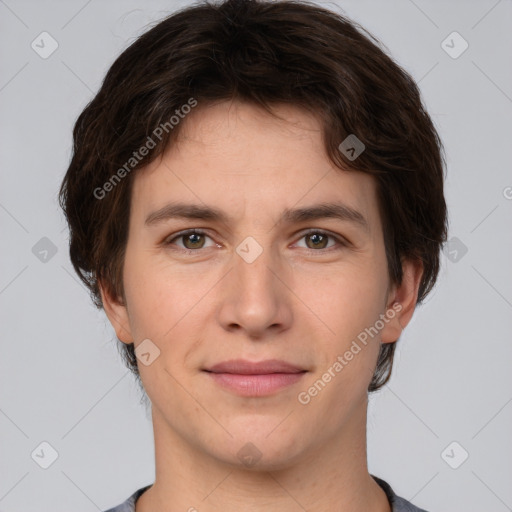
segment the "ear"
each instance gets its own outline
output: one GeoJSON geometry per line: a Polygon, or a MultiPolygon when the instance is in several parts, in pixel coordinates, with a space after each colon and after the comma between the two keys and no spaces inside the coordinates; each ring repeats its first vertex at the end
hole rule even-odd
{"type": "Polygon", "coordinates": [[[402,281],[400,285],[393,285],[388,296],[386,316],[388,320],[381,332],[381,339],[382,343],[391,343],[396,342],[411,319],[415,310],[420,282],[423,272],[423,263],[419,260],[405,260],[402,262],[403,276],[402,281]]]}
{"type": "Polygon", "coordinates": [[[124,343],[129,344],[134,342],[131,332],[127,307],[119,298],[113,298],[101,281],[99,281],[99,287],[102,301],[105,312],[116,333],[118,339],[124,343]]]}

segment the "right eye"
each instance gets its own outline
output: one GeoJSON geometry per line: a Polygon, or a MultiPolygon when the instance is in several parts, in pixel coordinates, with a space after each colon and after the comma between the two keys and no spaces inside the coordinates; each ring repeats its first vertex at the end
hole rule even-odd
{"type": "Polygon", "coordinates": [[[167,239],[165,242],[165,246],[177,245],[173,243],[177,240],[183,240],[183,247],[179,247],[179,249],[190,252],[195,252],[199,250],[204,248],[204,237],[212,239],[203,231],[196,229],[190,229],[171,235],[172,238],[167,239]]]}

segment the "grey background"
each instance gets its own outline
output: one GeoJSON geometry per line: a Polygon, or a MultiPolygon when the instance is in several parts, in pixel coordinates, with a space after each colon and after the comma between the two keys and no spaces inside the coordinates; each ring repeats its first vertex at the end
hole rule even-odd
{"type": "MultiPolygon", "coordinates": [[[[154,481],[152,429],[134,381],[118,357],[113,331],[102,312],[95,311],[87,292],[73,272],[67,253],[68,233],[56,200],[58,187],[69,162],[73,122],[97,90],[110,64],[147,23],[160,18],[187,2],[83,1],[30,1],[0,0],[0,38],[1,184],[0,195],[1,250],[0,300],[2,329],[0,367],[0,510],[5,512],[66,511],[85,512],[103,510],[124,500],[137,488],[154,481]],[[60,45],[52,55],[44,60],[30,46],[46,30],[60,45]],[[31,456],[44,440],[58,452],[58,459],[47,469],[42,469],[31,456]],[[49,246],[47,236],[57,253],[43,253],[49,246]]],[[[448,171],[446,194],[450,210],[450,237],[455,237],[443,258],[439,283],[424,306],[420,307],[401,339],[393,377],[388,387],[372,397],[368,422],[370,471],[388,481],[398,494],[433,512],[512,511],[512,386],[511,382],[512,282],[511,270],[512,158],[512,1],[359,1],[317,2],[346,14],[375,34],[417,81],[447,149],[448,171]],[[457,59],[450,57],[440,43],[456,30],[470,45],[457,59]],[[458,469],[450,468],[461,460],[464,449],[470,456],[458,469]],[[454,440],[459,444],[444,451],[454,440]]],[[[447,41],[453,51],[461,48],[461,40],[447,41]]]]}

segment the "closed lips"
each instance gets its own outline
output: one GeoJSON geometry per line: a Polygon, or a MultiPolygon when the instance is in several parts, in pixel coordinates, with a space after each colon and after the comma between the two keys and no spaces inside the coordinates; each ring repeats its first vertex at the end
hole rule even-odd
{"type": "Polygon", "coordinates": [[[243,375],[262,375],[276,373],[290,373],[288,374],[305,372],[308,371],[296,365],[280,360],[275,359],[258,362],[252,362],[240,359],[221,362],[205,369],[205,371],[213,373],[223,373],[243,375]]]}

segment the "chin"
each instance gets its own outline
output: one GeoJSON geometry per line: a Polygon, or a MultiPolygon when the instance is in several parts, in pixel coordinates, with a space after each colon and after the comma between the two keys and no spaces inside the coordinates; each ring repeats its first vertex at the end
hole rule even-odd
{"type": "Polygon", "coordinates": [[[246,469],[252,471],[274,471],[284,469],[294,465],[306,449],[305,440],[299,432],[277,431],[276,426],[279,422],[270,422],[256,422],[252,425],[250,430],[236,429],[228,429],[234,436],[225,443],[219,442],[216,446],[214,457],[238,469],[246,469]],[[257,425],[262,426],[260,430],[257,425]]]}

